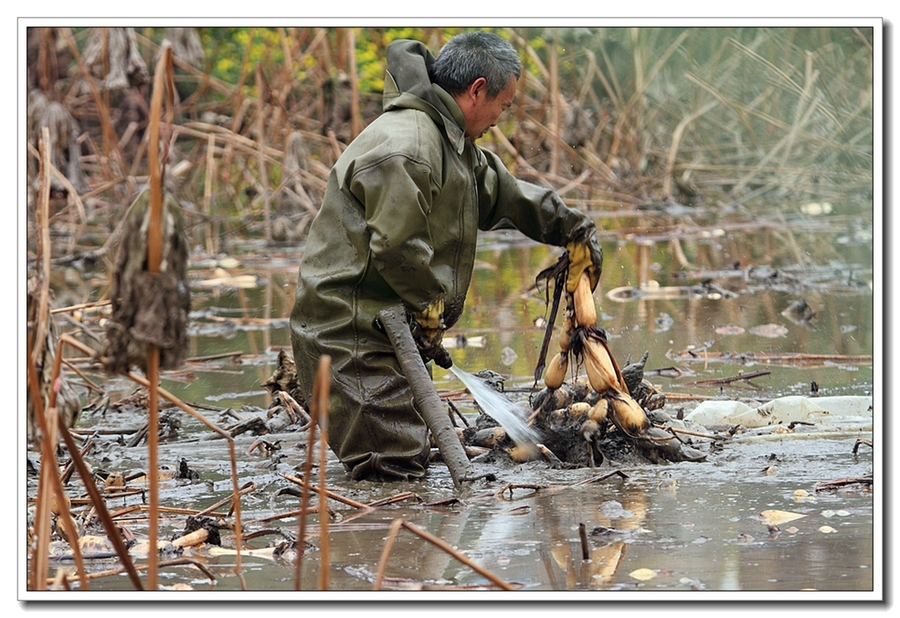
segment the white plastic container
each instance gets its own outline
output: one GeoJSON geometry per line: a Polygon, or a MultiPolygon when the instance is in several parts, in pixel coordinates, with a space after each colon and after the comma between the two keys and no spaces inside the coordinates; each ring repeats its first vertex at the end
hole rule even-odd
{"type": "Polygon", "coordinates": [[[707,427],[740,425],[748,429],[779,425],[787,425],[798,422],[820,424],[831,424],[851,420],[871,419],[873,415],[872,408],[872,396],[839,396],[810,398],[803,396],[786,396],[752,407],[740,401],[712,400],[702,402],[684,419],[707,427]]]}
{"type": "Polygon", "coordinates": [[[775,425],[784,425],[796,422],[809,422],[813,423],[826,421],[830,412],[807,397],[799,396],[788,396],[772,400],[738,416],[732,420],[747,428],[756,428],[775,425]]]}
{"type": "Polygon", "coordinates": [[[750,406],[743,402],[730,400],[708,400],[702,402],[692,411],[685,416],[685,421],[696,423],[705,427],[737,424],[732,419],[753,410],[750,406]]]}

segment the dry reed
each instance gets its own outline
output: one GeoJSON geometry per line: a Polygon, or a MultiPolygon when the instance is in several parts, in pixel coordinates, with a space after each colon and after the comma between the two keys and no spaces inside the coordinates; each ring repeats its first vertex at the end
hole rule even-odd
{"type": "MultiPolygon", "coordinates": [[[[496,147],[521,176],[565,191],[567,200],[591,212],[600,203],[627,210],[640,203],[703,199],[748,203],[776,192],[804,197],[818,193],[824,199],[856,196],[872,184],[872,48],[868,32],[839,28],[555,29],[538,38],[528,28],[502,29],[518,48],[524,61],[516,107],[483,144],[496,147]]],[[[271,242],[273,220],[281,214],[297,220],[299,211],[278,212],[278,205],[293,189],[282,173],[287,137],[296,132],[308,143],[312,167],[299,173],[300,186],[309,198],[304,210],[314,209],[321,200],[326,172],[344,147],[378,112],[375,93],[362,92],[359,71],[362,47],[382,61],[387,38],[382,28],[248,30],[249,40],[268,32],[276,46],[264,47],[261,60],[252,60],[250,43],[233,62],[239,68],[234,85],[212,77],[210,67],[197,67],[180,58],[173,58],[185,96],[179,103],[173,132],[173,156],[190,164],[180,184],[180,200],[203,205],[188,226],[209,253],[220,249],[217,238],[230,233],[256,234],[271,242]]],[[[80,55],[86,31],[59,30],[74,61],[74,75],[58,77],[63,103],[88,128],[84,136],[92,149],[88,191],[79,195],[66,187],[79,213],[70,220],[74,233],[97,225],[99,213],[129,203],[129,192],[146,178],[139,166],[126,170],[113,116],[122,110],[103,106],[103,93],[80,55]],[[74,96],[76,82],[86,84],[87,98],[74,96]]],[[[146,57],[162,48],[147,33],[135,35],[135,43],[146,57]]],[[[438,48],[449,35],[437,28],[423,31],[428,43],[438,48]]],[[[127,130],[138,137],[145,128],[138,123],[127,130]]]]}

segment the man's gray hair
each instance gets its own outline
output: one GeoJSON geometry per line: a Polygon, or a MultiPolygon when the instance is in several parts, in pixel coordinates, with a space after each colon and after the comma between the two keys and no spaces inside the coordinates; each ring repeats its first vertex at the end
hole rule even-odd
{"type": "Polygon", "coordinates": [[[521,62],[515,50],[510,43],[495,34],[482,31],[473,31],[456,35],[445,44],[430,69],[431,81],[445,89],[452,96],[462,93],[479,77],[485,77],[489,97],[496,97],[509,86],[510,75],[515,75],[517,80],[521,74],[521,62]]]}

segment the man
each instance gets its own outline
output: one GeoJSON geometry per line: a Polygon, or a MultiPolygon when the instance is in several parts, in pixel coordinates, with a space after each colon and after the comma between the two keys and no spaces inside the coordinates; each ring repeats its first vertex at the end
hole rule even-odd
{"type": "Polygon", "coordinates": [[[473,269],[477,231],[513,227],[536,241],[569,248],[572,286],[586,269],[596,287],[603,257],[590,220],[577,210],[567,207],[553,191],[515,179],[496,155],[474,144],[512,103],[521,69],[516,51],[500,37],[486,32],[467,32],[451,39],[436,58],[419,42],[399,39],[388,46],[383,113],[350,144],[330,173],[323,204],[312,225],[301,264],[290,328],[299,385],[308,401],[321,354],[332,356],[329,413],[329,444],[353,479],[391,480],[423,477],[430,450],[427,430],[388,339],[375,318],[387,306],[405,305],[424,361],[428,362],[444,349],[439,345],[444,331],[460,318],[473,269]]]}

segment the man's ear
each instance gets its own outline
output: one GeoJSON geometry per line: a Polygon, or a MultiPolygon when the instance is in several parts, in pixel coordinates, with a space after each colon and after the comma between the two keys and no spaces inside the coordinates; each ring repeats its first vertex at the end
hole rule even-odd
{"type": "Polygon", "coordinates": [[[470,98],[472,106],[476,104],[479,96],[486,97],[487,95],[487,88],[486,79],[483,77],[479,77],[469,85],[466,95],[470,98]]]}

